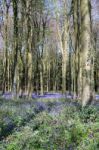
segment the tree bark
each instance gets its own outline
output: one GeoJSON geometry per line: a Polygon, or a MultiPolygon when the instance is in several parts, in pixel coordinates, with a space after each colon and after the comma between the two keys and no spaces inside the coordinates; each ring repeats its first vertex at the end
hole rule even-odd
{"type": "Polygon", "coordinates": [[[90,5],[90,1],[88,0],[82,0],[81,3],[81,43],[82,59],[82,98],[81,96],[82,102],[82,106],[85,106],[93,101],[94,96],[93,81],[93,75],[91,71],[93,64],[93,59],[91,54],[92,54],[91,37],[91,22],[90,5]]]}

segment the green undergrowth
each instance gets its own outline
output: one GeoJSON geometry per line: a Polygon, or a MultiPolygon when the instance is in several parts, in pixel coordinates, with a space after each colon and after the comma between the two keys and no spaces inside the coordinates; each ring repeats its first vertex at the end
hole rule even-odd
{"type": "Polygon", "coordinates": [[[28,100],[27,102],[26,102],[22,100],[21,101],[17,100],[13,101],[15,100],[8,100],[0,99],[0,140],[4,137],[5,137],[11,133],[14,128],[22,126],[24,124],[33,117],[35,116],[34,109],[33,105],[29,104],[28,100]]]}
{"type": "MultiPolygon", "coordinates": [[[[0,142],[0,150],[98,150],[99,148],[99,108],[95,108],[94,106],[91,106],[84,108],[79,107],[75,106],[69,106],[63,105],[62,109],[58,115],[53,115],[47,111],[44,111],[37,114],[32,118],[24,125],[20,126],[20,128],[18,127],[10,134],[0,142]]],[[[16,113],[14,114],[10,114],[10,116],[17,118],[16,113]]],[[[4,112],[4,114],[8,113],[9,112],[4,112]]],[[[26,107],[24,111],[27,111],[26,107]]],[[[51,107],[53,107],[52,104],[51,107]]]]}

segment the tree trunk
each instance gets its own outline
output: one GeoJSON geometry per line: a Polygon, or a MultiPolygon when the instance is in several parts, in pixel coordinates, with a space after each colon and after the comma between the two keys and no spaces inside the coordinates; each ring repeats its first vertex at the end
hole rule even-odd
{"type": "Polygon", "coordinates": [[[17,73],[16,75],[17,71],[17,66],[18,52],[18,3],[17,2],[13,0],[13,6],[14,20],[14,59],[13,57],[14,60],[13,65],[12,80],[12,90],[16,96],[17,92],[16,94],[17,90],[17,88],[16,90],[17,86],[17,81],[16,83],[17,79],[16,81],[17,73]]]}
{"type": "Polygon", "coordinates": [[[90,8],[90,4],[89,0],[82,0],[81,3],[81,43],[82,59],[82,106],[86,106],[88,104],[93,101],[94,96],[93,81],[93,75],[91,71],[93,64],[93,59],[91,54],[92,54],[91,37],[91,19],[90,8]]]}

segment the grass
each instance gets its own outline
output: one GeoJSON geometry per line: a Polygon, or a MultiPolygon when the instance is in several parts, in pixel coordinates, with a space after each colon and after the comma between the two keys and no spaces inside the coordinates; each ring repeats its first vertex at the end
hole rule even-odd
{"type": "Polygon", "coordinates": [[[0,136],[1,134],[0,150],[98,150],[99,148],[99,108],[97,107],[91,106],[84,108],[83,108],[78,105],[71,105],[71,103],[67,104],[70,100],[61,100],[62,102],[59,100],[52,99],[51,101],[49,100],[39,99],[37,103],[32,100],[31,101],[24,99],[26,100],[12,100],[6,101],[1,99],[0,102],[1,106],[0,107],[0,136]],[[9,130],[9,126],[12,122],[14,125],[13,129],[9,130]],[[5,136],[5,130],[7,134],[7,130],[8,132],[7,136],[6,134],[5,136]]]}

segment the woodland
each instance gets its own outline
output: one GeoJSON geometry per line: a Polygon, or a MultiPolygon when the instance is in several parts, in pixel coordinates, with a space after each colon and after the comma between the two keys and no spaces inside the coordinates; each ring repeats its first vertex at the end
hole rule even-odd
{"type": "Polygon", "coordinates": [[[98,0],[0,0],[0,150],[99,150],[99,4],[98,0]]]}

